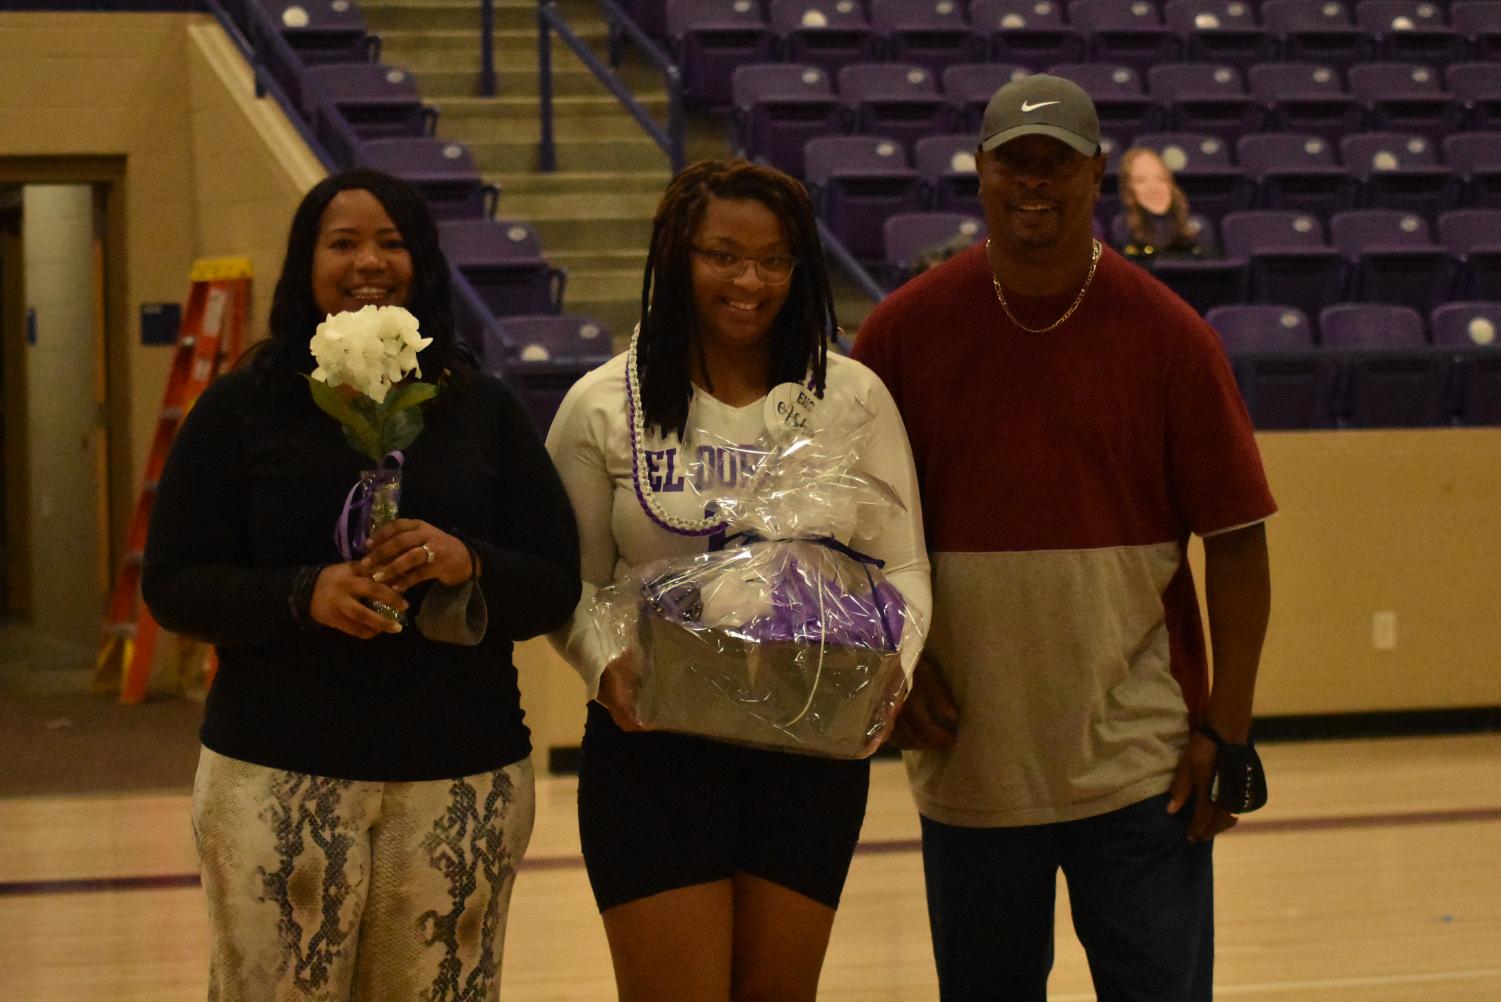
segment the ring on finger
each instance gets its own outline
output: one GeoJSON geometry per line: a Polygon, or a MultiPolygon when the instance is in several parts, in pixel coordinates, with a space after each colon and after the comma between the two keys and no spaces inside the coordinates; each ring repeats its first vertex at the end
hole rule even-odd
{"type": "Polygon", "coordinates": [[[425,564],[432,564],[435,560],[435,554],[425,542],[418,545],[425,553],[425,564]]]}

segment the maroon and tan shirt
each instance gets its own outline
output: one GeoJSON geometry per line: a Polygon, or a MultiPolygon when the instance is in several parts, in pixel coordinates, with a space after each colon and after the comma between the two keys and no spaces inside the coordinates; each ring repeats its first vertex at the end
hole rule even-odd
{"type": "Polygon", "coordinates": [[[1216,335],[1196,313],[1143,271],[1106,248],[1084,302],[1067,322],[1047,333],[1027,333],[1011,322],[998,304],[982,246],[974,248],[906,284],[878,306],[862,327],[854,355],[886,380],[909,431],[919,480],[934,581],[934,618],[925,654],[939,664],[960,708],[959,739],[947,750],[907,753],[907,768],[920,811],[939,822],[967,826],[1018,826],[1078,819],[1114,810],[1165,791],[1209,691],[1209,662],[1186,550],[1189,534],[1210,535],[1260,522],[1275,511],[1250,424],[1216,335]]]}

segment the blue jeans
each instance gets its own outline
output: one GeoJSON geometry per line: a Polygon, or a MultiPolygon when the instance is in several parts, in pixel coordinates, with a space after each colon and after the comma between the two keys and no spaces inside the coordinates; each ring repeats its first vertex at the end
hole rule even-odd
{"type": "Polygon", "coordinates": [[[1212,843],[1188,843],[1186,833],[1192,803],[1175,815],[1165,813],[1166,793],[1109,813],[1077,821],[1011,828],[962,828],[922,818],[922,845],[930,923],[942,1002],[1043,1002],[1052,963],[1056,876],[1060,866],[1066,877],[1075,931],[1085,949],[1098,999],[1102,1002],[1206,1002],[1212,998],[1213,930],[1212,843]]]}

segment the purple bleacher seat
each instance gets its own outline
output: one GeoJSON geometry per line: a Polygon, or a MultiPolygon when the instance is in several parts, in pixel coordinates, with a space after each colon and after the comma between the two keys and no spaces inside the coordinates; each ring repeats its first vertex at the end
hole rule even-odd
{"type": "Polygon", "coordinates": [[[1449,6],[1450,23],[1469,45],[1471,59],[1494,61],[1501,60],[1501,6],[1493,0],[1457,0],[1449,6]]]}
{"type": "Polygon", "coordinates": [[[366,24],[356,4],[348,0],[251,0],[252,4],[266,15],[267,21],[276,27],[304,63],[308,65],[333,62],[368,61],[372,53],[366,24]]]}
{"type": "Polygon", "coordinates": [[[319,108],[335,107],[362,138],[377,138],[432,134],[425,117],[415,78],[405,68],[369,63],[337,63],[308,67],[303,109],[311,119],[319,108]]]}
{"type": "Polygon", "coordinates": [[[1455,413],[1458,423],[1468,425],[1501,425],[1501,337],[1501,301],[1460,301],[1445,304],[1432,311],[1431,328],[1435,345],[1452,353],[1455,363],[1454,394],[1455,413]]]}
{"type": "Polygon", "coordinates": [[[1131,67],[1098,63],[1058,64],[1049,68],[1048,73],[1068,79],[1079,85],[1091,96],[1098,112],[1102,133],[1107,133],[1127,147],[1138,133],[1154,131],[1161,127],[1161,113],[1155,101],[1144,94],[1139,73],[1131,67]]]}
{"type": "MultiPolygon", "coordinates": [[[[1243,257],[1218,257],[1218,240],[1214,223],[1202,214],[1190,214],[1186,225],[1206,255],[1200,259],[1169,254],[1134,258],[1135,262],[1150,271],[1189,305],[1202,314],[1217,306],[1243,302],[1247,295],[1247,262],[1243,257]]],[[[1129,231],[1124,213],[1118,213],[1112,218],[1109,230],[1110,243],[1119,249],[1135,243],[1129,231]]]]}
{"type": "Polygon", "coordinates": [[[820,67],[808,64],[781,63],[741,66],[732,73],[733,117],[738,144],[748,157],[762,159],[798,177],[804,173],[803,148],[807,140],[817,136],[843,133],[847,124],[844,107],[834,95],[829,75],[820,67]]]}
{"type": "Polygon", "coordinates": [[[415,80],[409,72],[401,68],[369,63],[342,63],[307,67],[304,76],[303,101],[318,138],[341,165],[348,166],[356,161],[356,146],[366,139],[429,136],[433,134],[438,114],[436,109],[425,106],[418,95],[415,80]]]}
{"type": "Polygon", "coordinates": [[[993,62],[1016,64],[1037,72],[1056,63],[1081,62],[1085,56],[1085,41],[1064,19],[1064,0],[970,0],[969,21],[976,32],[989,39],[990,58],[993,62]]]}
{"type": "Polygon", "coordinates": [[[1089,61],[1133,67],[1143,75],[1154,65],[1180,59],[1179,40],[1161,21],[1157,5],[1149,0],[1072,0],[1068,9],[1068,20],[1085,36],[1089,61]]]}
{"type": "Polygon", "coordinates": [[[1152,274],[1198,312],[1204,314],[1214,307],[1243,302],[1247,296],[1248,280],[1247,263],[1244,259],[1231,257],[1203,259],[1165,257],[1153,260],[1149,266],[1152,274]]]}
{"type": "Polygon", "coordinates": [[[1435,346],[1451,348],[1482,348],[1501,353],[1501,301],[1454,301],[1440,306],[1433,311],[1431,327],[1435,346]]]}
{"type": "Polygon", "coordinates": [[[1096,229],[1102,234],[1106,232],[1106,225],[1120,209],[1121,205],[1119,194],[1119,162],[1124,148],[1113,136],[1101,134],[1101,151],[1106,157],[1105,169],[1095,210],[1096,229]]]}
{"type": "Polygon", "coordinates": [[[1462,108],[1456,99],[1441,90],[1439,74],[1429,66],[1407,63],[1372,63],[1352,67],[1349,72],[1350,89],[1353,96],[1369,108],[1367,119],[1373,130],[1422,133],[1437,141],[1454,130],[1460,123],[1462,108]]]}
{"type": "Polygon", "coordinates": [[[506,316],[495,327],[503,356],[524,363],[538,363],[583,360],[595,365],[607,360],[614,355],[610,333],[604,326],[591,318],[573,314],[544,313],[546,314],[506,316]]]}
{"type": "Polygon", "coordinates": [[[1344,299],[1348,267],[1338,251],[1326,243],[1322,223],[1310,214],[1285,210],[1230,213],[1221,222],[1220,229],[1225,253],[1248,259],[1249,297],[1253,302],[1296,307],[1312,317],[1323,305],[1344,299]]]}
{"type": "Polygon", "coordinates": [[[1445,138],[1442,145],[1444,161],[1464,184],[1463,204],[1479,208],[1501,208],[1501,131],[1459,133],[1445,138]]]}
{"type": "Polygon", "coordinates": [[[1371,58],[1375,40],[1356,28],[1348,6],[1338,0],[1265,0],[1261,7],[1261,15],[1265,29],[1280,41],[1281,58],[1290,62],[1308,62],[1346,68],[1361,60],[1371,58]]]}
{"type": "Polygon", "coordinates": [[[1021,65],[1004,63],[975,63],[954,65],[946,68],[941,75],[941,89],[961,119],[955,124],[977,136],[984,110],[996,90],[1008,83],[1025,76],[1029,71],[1021,65]]]}
{"type": "Polygon", "coordinates": [[[1267,106],[1271,126],[1279,131],[1311,132],[1332,139],[1364,127],[1364,109],[1354,98],[1344,91],[1338,69],[1331,65],[1278,62],[1253,65],[1247,72],[1248,85],[1252,94],[1267,106]]]}
{"type": "Polygon", "coordinates": [[[1467,124],[1470,128],[1485,130],[1501,130],[1501,75],[1496,72],[1496,62],[1451,64],[1447,69],[1445,76],[1447,90],[1461,103],[1467,124]]]}
{"type": "Polygon", "coordinates": [[[1359,182],[1346,168],[1336,163],[1333,144],[1322,136],[1297,133],[1261,133],[1241,137],[1236,146],[1237,159],[1248,174],[1258,180],[1260,207],[1313,213],[1325,219],[1334,212],[1356,208],[1360,189],[1359,182]]]}
{"type": "Polygon", "coordinates": [[[818,66],[832,76],[842,67],[854,63],[878,61],[882,52],[882,40],[870,24],[864,8],[858,0],[772,0],[769,10],[771,28],[781,41],[783,58],[790,62],[818,66]]]}
{"type": "Polygon", "coordinates": [[[425,137],[371,140],[360,144],[358,158],[359,165],[384,171],[405,180],[424,194],[436,218],[443,219],[493,217],[499,194],[498,189],[484,182],[470,152],[461,142],[425,137]]]}
{"type": "Polygon", "coordinates": [[[854,132],[899,140],[908,150],[923,136],[950,132],[955,125],[956,113],[937,89],[937,79],[929,68],[912,64],[881,63],[849,65],[840,70],[837,79],[837,90],[841,100],[850,111],[854,132]]]}
{"type": "Polygon", "coordinates": [[[1421,314],[1411,307],[1397,304],[1341,303],[1328,306],[1320,311],[1319,333],[1320,343],[1329,349],[1398,349],[1423,348],[1429,344],[1421,314]]]}
{"type": "Polygon", "coordinates": [[[917,172],[909,166],[902,143],[887,138],[861,135],[810,139],[805,148],[806,180],[823,221],[832,234],[857,258],[876,262],[884,257],[884,219],[895,213],[921,210],[923,191],[917,172]]]}
{"type": "Polygon", "coordinates": [[[1301,310],[1284,305],[1242,304],[1218,306],[1207,313],[1206,321],[1217,331],[1229,354],[1233,372],[1254,426],[1266,430],[1325,428],[1334,424],[1335,359],[1315,347],[1309,317],[1301,310]]]}
{"type": "Polygon", "coordinates": [[[1133,145],[1144,146],[1157,151],[1188,199],[1191,209],[1217,222],[1227,213],[1249,209],[1255,204],[1256,192],[1254,179],[1232,161],[1229,144],[1219,136],[1196,133],[1145,133],[1137,136],[1133,145]]]}
{"type": "Polygon", "coordinates": [[[681,73],[683,102],[694,108],[723,109],[729,107],[731,100],[730,74],[739,65],[774,61],[775,38],[756,0],[666,0],[666,29],[674,56],[681,73]]]}
{"type": "Polygon", "coordinates": [[[666,0],[616,0],[617,6],[645,33],[659,42],[667,42],[666,11],[666,0]]]}
{"type": "Polygon", "coordinates": [[[481,219],[456,219],[439,222],[441,246],[449,262],[463,273],[496,316],[553,313],[561,311],[566,274],[551,266],[543,254],[540,241],[534,230],[524,222],[481,219]]]}
{"type": "Polygon", "coordinates": [[[1235,66],[1243,70],[1256,63],[1272,61],[1277,55],[1276,40],[1255,21],[1254,4],[1241,0],[1170,0],[1164,7],[1164,18],[1167,26],[1177,37],[1188,61],[1235,66]]]}
{"type": "Polygon", "coordinates": [[[1355,427],[1422,427],[1448,423],[1448,391],[1450,358],[1427,343],[1422,316],[1409,306],[1360,303],[1329,306],[1320,312],[1320,337],[1326,351],[1339,354],[1342,379],[1342,423],[1355,427]]]}
{"type": "Polygon", "coordinates": [[[1261,130],[1265,117],[1265,107],[1247,94],[1238,69],[1230,65],[1192,64],[1163,64],[1148,71],[1148,92],[1164,106],[1164,127],[1176,131],[1214,134],[1233,144],[1241,135],[1261,130]]]}
{"type": "Polygon", "coordinates": [[[1372,132],[1349,135],[1340,140],[1341,159],[1364,186],[1363,203],[1366,207],[1394,209],[1422,214],[1431,219],[1441,212],[1457,207],[1463,194],[1463,181],[1447,167],[1438,163],[1433,142],[1425,136],[1413,133],[1372,132]]]}
{"type": "Polygon", "coordinates": [[[947,66],[985,59],[988,51],[987,39],[970,28],[963,6],[956,0],[870,0],[871,24],[885,40],[889,57],[897,62],[925,66],[937,75],[947,66]]]}
{"type": "MultiPolygon", "coordinates": [[[[1187,227],[1206,253],[1213,254],[1218,253],[1219,243],[1216,226],[1207,216],[1191,212],[1186,221],[1187,227]]],[[[1111,219],[1108,229],[1108,237],[1112,246],[1120,250],[1135,242],[1128,228],[1127,218],[1124,212],[1118,212],[1111,219]]]]}
{"type": "Polygon", "coordinates": [[[1315,348],[1312,326],[1305,312],[1293,307],[1270,304],[1235,304],[1215,308],[1206,318],[1218,334],[1228,353],[1248,352],[1296,351],[1315,348]]]}
{"type": "Polygon", "coordinates": [[[1367,302],[1410,305],[1425,315],[1436,305],[1447,300],[1452,292],[1457,271],[1456,264],[1447,251],[1432,242],[1429,226],[1422,216],[1404,211],[1385,209],[1366,209],[1334,214],[1330,222],[1331,240],[1345,258],[1353,263],[1353,279],[1350,288],[1353,298],[1367,302]]]}
{"type": "Polygon", "coordinates": [[[486,330],[483,354],[485,370],[503,378],[515,392],[540,434],[545,435],[563,398],[578,378],[609,359],[613,355],[611,335],[602,324],[582,315],[506,316],[486,330]]]}
{"type": "Polygon", "coordinates": [[[256,52],[257,61],[281,89],[295,108],[305,109],[303,76],[307,67],[326,63],[374,61],[379,51],[379,39],[367,33],[363,19],[348,0],[320,0],[307,4],[268,0],[248,0],[243,10],[247,40],[256,52]],[[336,1],[341,9],[332,9],[336,1]]]}
{"type": "Polygon", "coordinates": [[[883,225],[884,259],[887,288],[894,288],[921,271],[933,266],[985,238],[985,225],[982,218],[964,213],[940,212],[919,212],[915,213],[900,213],[887,217],[883,225]]]}
{"type": "Polygon", "coordinates": [[[1501,301],[1501,209],[1467,209],[1443,213],[1438,217],[1437,226],[1439,242],[1458,263],[1459,273],[1454,294],[1467,299],[1501,301]]]}
{"type": "Polygon", "coordinates": [[[1468,54],[1469,47],[1464,37],[1445,22],[1442,8],[1430,0],[1360,0],[1355,7],[1356,26],[1375,39],[1376,58],[1388,61],[1414,62],[1439,67],[1464,60],[1468,54]]]}
{"type": "Polygon", "coordinates": [[[913,163],[929,194],[929,203],[935,210],[983,217],[978,192],[978,176],[976,172],[976,144],[974,134],[965,134],[924,137],[915,144],[913,163]]]}

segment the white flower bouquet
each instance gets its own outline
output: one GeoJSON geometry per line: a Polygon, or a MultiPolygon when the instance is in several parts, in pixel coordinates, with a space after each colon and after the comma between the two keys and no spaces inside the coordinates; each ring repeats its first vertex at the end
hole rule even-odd
{"type": "Polygon", "coordinates": [[[310,350],[318,364],[308,378],[313,399],[320,408],[340,422],[351,445],[377,463],[412,443],[423,427],[419,405],[437,394],[437,385],[420,381],[422,375],[417,356],[433,339],[420,337],[417,318],[402,307],[365,306],[358,311],[328,315],[310,340],[310,350]],[[338,387],[346,387],[354,392],[340,393],[338,387]]]}
{"type": "MultiPolygon", "coordinates": [[[[402,307],[365,306],[358,311],[328,315],[310,340],[310,350],[318,365],[307,378],[314,403],[339,422],[350,445],[375,463],[377,468],[362,471],[360,481],[351,488],[334,530],[334,542],[345,560],[355,560],[366,552],[370,535],[379,527],[397,517],[400,503],[402,450],[410,446],[424,426],[420,405],[438,393],[438,385],[423,381],[417,356],[433,339],[420,337],[418,319],[402,307]]],[[[399,621],[402,617],[396,610],[378,603],[373,606],[383,615],[399,621]]]]}

